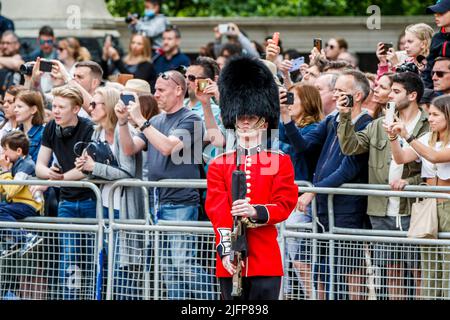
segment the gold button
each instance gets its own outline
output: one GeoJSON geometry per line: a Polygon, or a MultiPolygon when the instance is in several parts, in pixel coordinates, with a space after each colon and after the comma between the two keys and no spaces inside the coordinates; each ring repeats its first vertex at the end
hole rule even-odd
{"type": "Polygon", "coordinates": [[[244,199],[247,201],[250,202],[251,200],[252,199],[248,197],[244,199]]]}
{"type": "Polygon", "coordinates": [[[248,188],[251,187],[251,183],[247,183],[247,186],[248,188]]]}
{"type": "Polygon", "coordinates": [[[248,194],[252,191],[250,189],[247,189],[247,194],[248,194]]]}
{"type": "Polygon", "coordinates": [[[248,169],[246,172],[247,175],[250,175],[251,173],[250,169],[249,171],[248,169]]]}
{"type": "Polygon", "coordinates": [[[251,179],[251,177],[252,176],[248,175],[246,177],[247,180],[251,179]]]}

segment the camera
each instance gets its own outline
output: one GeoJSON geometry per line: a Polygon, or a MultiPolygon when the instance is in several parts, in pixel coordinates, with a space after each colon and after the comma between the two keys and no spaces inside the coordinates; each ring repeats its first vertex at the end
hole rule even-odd
{"type": "Polygon", "coordinates": [[[346,97],[347,103],[346,101],[345,107],[350,108],[352,108],[354,105],[353,96],[351,95],[345,95],[346,97]]]}
{"type": "Polygon", "coordinates": [[[409,72],[413,72],[414,73],[419,74],[419,70],[415,63],[411,62],[406,62],[397,67],[396,70],[397,73],[409,72]]]}
{"type": "Polygon", "coordinates": [[[34,65],[35,62],[27,62],[29,63],[22,64],[19,69],[20,74],[24,75],[25,76],[31,76],[32,74],[33,69],[34,65]]]}
{"type": "Polygon", "coordinates": [[[140,14],[138,13],[132,13],[134,14],[130,14],[125,18],[125,22],[128,24],[132,22],[133,18],[136,19],[140,19],[140,14]]]}

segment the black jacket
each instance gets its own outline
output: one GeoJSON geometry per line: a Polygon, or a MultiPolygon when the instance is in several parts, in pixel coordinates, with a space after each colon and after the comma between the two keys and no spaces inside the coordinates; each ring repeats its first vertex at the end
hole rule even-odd
{"type": "Polygon", "coordinates": [[[133,74],[136,79],[141,79],[147,81],[150,85],[153,93],[154,92],[155,82],[156,84],[157,75],[153,65],[151,62],[143,62],[137,65],[137,69],[136,72],[131,72],[128,66],[123,62],[124,61],[120,59],[116,61],[112,61],[112,65],[108,67],[108,62],[102,59],[102,66],[104,73],[104,77],[108,78],[107,77],[112,74],[116,68],[120,73],[129,74],[133,74]]]}
{"type": "Polygon", "coordinates": [[[432,41],[430,47],[430,52],[427,58],[427,64],[425,69],[421,75],[423,81],[426,88],[433,89],[433,83],[431,74],[434,64],[434,62],[437,57],[444,56],[450,57],[450,33],[446,33],[444,28],[441,28],[441,31],[437,33],[433,36],[432,41]]]}

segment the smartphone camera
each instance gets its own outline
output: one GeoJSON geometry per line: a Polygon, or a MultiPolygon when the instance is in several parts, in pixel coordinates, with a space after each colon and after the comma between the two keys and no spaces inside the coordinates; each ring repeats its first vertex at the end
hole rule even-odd
{"type": "Polygon", "coordinates": [[[207,79],[198,79],[197,82],[198,86],[198,90],[199,92],[203,92],[206,88],[208,86],[208,82],[207,79]]]}
{"type": "Polygon", "coordinates": [[[289,105],[293,105],[294,103],[294,93],[290,92],[287,92],[286,95],[286,100],[285,104],[289,105]]]}
{"type": "Polygon", "coordinates": [[[345,107],[350,108],[352,108],[354,106],[354,102],[353,97],[352,95],[345,95],[346,97],[346,102],[345,107]]]}
{"type": "Polygon", "coordinates": [[[40,68],[39,70],[43,72],[50,72],[52,71],[53,63],[51,61],[41,60],[40,63],[40,68]]]}
{"type": "Polygon", "coordinates": [[[393,48],[393,44],[391,43],[383,43],[383,47],[382,54],[385,55],[386,55],[390,48],[393,48]]]}
{"type": "Polygon", "coordinates": [[[123,102],[125,106],[128,106],[131,102],[135,102],[135,98],[134,95],[130,94],[121,94],[120,98],[122,102],[123,102]]]}

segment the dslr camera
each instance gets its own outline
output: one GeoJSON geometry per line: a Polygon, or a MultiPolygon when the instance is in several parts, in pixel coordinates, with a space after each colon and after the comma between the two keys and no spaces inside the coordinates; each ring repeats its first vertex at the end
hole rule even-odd
{"type": "Polygon", "coordinates": [[[125,22],[128,24],[132,22],[133,18],[138,19],[140,19],[140,14],[138,13],[132,13],[134,14],[130,14],[125,18],[125,22]]]}
{"type": "Polygon", "coordinates": [[[33,69],[35,62],[28,62],[26,63],[21,65],[19,69],[20,74],[26,76],[31,76],[32,74],[33,69]]]}
{"type": "Polygon", "coordinates": [[[396,68],[396,72],[400,73],[407,72],[412,72],[418,74],[419,74],[419,70],[415,63],[411,62],[405,62],[396,68]]]}

